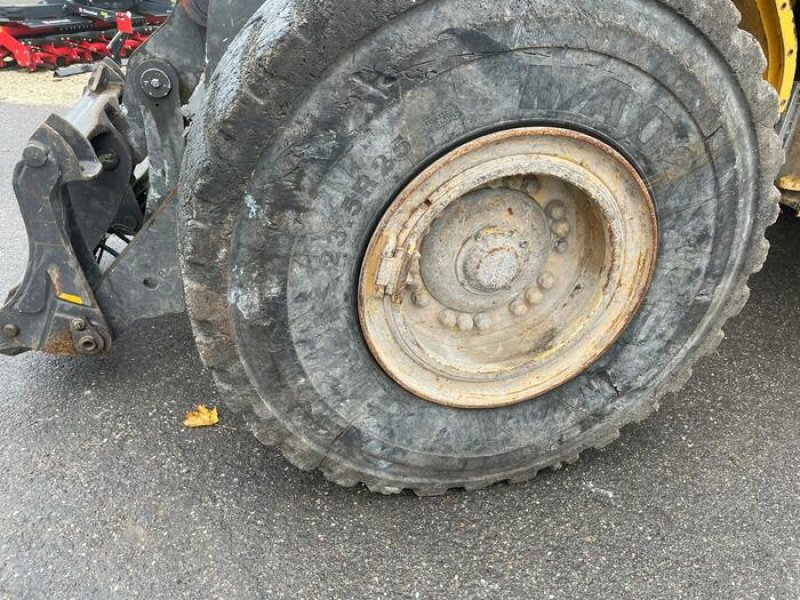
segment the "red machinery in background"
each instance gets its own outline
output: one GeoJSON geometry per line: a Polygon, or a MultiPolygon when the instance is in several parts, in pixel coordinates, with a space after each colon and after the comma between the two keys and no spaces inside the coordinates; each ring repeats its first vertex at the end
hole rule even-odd
{"type": "Polygon", "coordinates": [[[174,4],[169,0],[27,0],[13,0],[6,2],[0,1],[0,68],[16,66],[33,72],[42,68],[53,69],[80,63],[89,63],[104,57],[124,58],[143,43],[149,36],[171,13],[174,4]]]}

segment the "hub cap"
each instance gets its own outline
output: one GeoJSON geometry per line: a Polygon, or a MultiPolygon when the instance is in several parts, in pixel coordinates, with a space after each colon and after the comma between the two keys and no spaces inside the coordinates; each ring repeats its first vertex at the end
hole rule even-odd
{"type": "Polygon", "coordinates": [[[657,223],[649,190],[631,164],[602,141],[570,130],[529,127],[488,135],[459,147],[419,175],[394,201],[376,229],[366,253],[359,286],[359,312],[364,336],[375,358],[396,382],[423,399],[448,406],[466,408],[498,408],[533,399],[573,379],[604,354],[620,336],[635,315],[649,287],[657,253],[657,223]]]}

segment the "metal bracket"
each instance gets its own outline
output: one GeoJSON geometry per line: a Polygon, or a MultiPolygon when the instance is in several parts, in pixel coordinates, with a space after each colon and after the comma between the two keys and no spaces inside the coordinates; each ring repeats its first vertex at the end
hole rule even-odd
{"type": "Polygon", "coordinates": [[[70,197],[71,185],[90,186],[100,181],[106,170],[89,139],[108,134],[114,130],[110,115],[119,110],[124,78],[115,64],[106,62],[95,73],[82,100],[66,119],[53,115],[32,137],[14,174],[14,187],[28,234],[30,246],[28,268],[22,283],[13,291],[0,313],[3,335],[0,339],[0,354],[17,354],[30,350],[40,350],[55,354],[88,354],[111,346],[111,331],[94,295],[92,281],[99,281],[100,274],[83,231],[77,222],[78,214],[70,197]],[[73,322],[85,322],[84,334],[73,335],[73,322]]]}
{"type": "Polygon", "coordinates": [[[105,273],[96,293],[105,314],[118,336],[139,321],[169,314],[179,314],[185,311],[185,305],[182,276],[178,259],[179,253],[177,235],[177,196],[173,192],[159,207],[133,241],[105,273]]]}
{"type": "Polygon", "coordinates": [[[29,264],[22,283],[13,291],[0,313],[0,354],[17,354],[31,350],[70,355],[93,354],[109,350],[113,337],[140,320],[184,311],[177,238],[177,202],[175,194],[185,147],[185,122],[182,110],[205,71],[205,29],[189,17],[183,4],[179,4],[168,22],[130,58],[127,78],[113,61],[107,60],[97,68],[79,104],[64,118],[54,115],[34,134],[15,172],[14,186],[30,240],[29,264]],[[137,235],[121,234],[130,245],[114,261],[105,271],[95,252],[98,247],[106,249],[106,237],[121,230],[137,235]],[[149,164],[146,178],[135,178],[136,165],[149,164]],[[145,219],[143,194],[136,194],[139,189],[148,191],[146,207],[149,218],[145,219]]]}

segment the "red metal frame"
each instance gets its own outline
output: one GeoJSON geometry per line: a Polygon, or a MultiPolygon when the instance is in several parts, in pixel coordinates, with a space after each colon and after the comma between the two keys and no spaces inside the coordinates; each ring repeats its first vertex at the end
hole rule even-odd
{"type": "MultiPolygon", "coordinates": [[[[118,32],[126,36],[120,53],[123,58],[128,56],[146,41],[149,36],[148,32],[134,26],[134,16],[129,13],[116,13],[116,25],[111,25],[103,21],[95,21],[97,37],[93,39],[82,37],[71,38],[68,34],[61,36],[51,31],[33,31],[21,24],[0,25],[0,70],[15,64],[21,68],[34,72],[42,68],[49,69],[79,63],[91,62],[100,58],[110,56],[109,43],[118,32]],[[39,44],[35,35],[42,38],[39,44]],[[52,37],[41,37],[48,34],[52,37]]],[[[161,23],[163,19],[147,17],[148,29],[161,23]]]]}

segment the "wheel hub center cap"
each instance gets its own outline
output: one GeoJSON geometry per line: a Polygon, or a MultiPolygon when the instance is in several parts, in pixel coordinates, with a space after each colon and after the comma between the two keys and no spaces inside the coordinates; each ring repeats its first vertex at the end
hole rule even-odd
{"type": "Polygon", "coordinates": [[[516,235],[507,232],[497,233],[491,233],[483,231],[467,241],[463,247],[462,252],[466,258],[460,258],[463,263],[462,276],[467,287],[480,292],[491,293],[509,287],[520,275],[523,264],[527,257],[519,255],[524,249],[520,243],[515,241],[516,235]]]}

